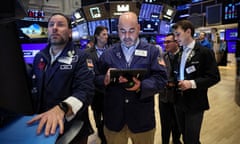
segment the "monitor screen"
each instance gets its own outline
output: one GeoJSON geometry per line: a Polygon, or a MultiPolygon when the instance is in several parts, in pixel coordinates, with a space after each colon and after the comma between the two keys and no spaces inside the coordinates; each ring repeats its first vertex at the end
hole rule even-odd
{"type": "Polygon", "coordinates": [[[225,32],[224,31],[222,32],[219,33],[220,40],[225,40],[225,32]]]}
{"type": "Polygon", "coordinates": [[[113,34],[117,34],[118,30],[118,19],[116,18],[111,18],[110,20],[111,24],[110,22],[111,29],[110,30],[111,32],[109,33],[113,34]]]}
{"type": "Polygon", "coordinates": [[[21,30],[23,34],[27,35],[28,37],[32,39],[41,38],[47,38],[47,28],[42,26],[38,24],[33,22],[30,26],[26,27],[21,27],[20,30],[21,30]]]}
{"type": "Polygon", "coordinates": [[[86,6],[83,7],[83,10],[85,14],[87,20],[90,21],[104,19],[109,18],[109,16],[105,6],[105,3],[101,3],[99,4],[98,4],[86,6]]]}
{"type": "Polygon", "coordinates": [[[162,47],[163,51],[165,51],[165,47],[163,43],[166,36],[164,35],[156,35],[156,43],[160,45],[162,47]]]}
{"type": "Polygon", "coordinates": [[[82,24],[78,24],[76,27],[72,28],[72,37],[73,41],[78,41],[80,39],[88,37],[89,33],[88,31],[88,27],[87,23],[80,23],[82,24]]]}
{"type": "Polygon", "coordinates": [[[35,56],[39,51],[46,47],[47,43],[25,43],[21,44],[21,46],[25,62],[28,64],[32,64],[35,56]]]}
{"type": "Polygon", "coordinates": [[[206,8],[206,24],[209,25],[217,25],[222,23],[222,4],[218,4],[214,5],[208,6],[206,8]]]}
{"type": "Polygon", "coordinates": [[[88,22],[88,27],[90,36],[93,36],[95,31],[95,28],[98,26],[104,26],[108,28],[108,31],[110,27],[109,24],[109,19],[105,19],[103,20],[92,21],[88,22]]]}
{"type": "Polygon", "coordinates": [[[171,27],[169,22],[163,20],[160,22],[159,33],[165,35],[169,33],[170,31],[170,29],[171,27]]]}
{"type": "Polygon", "coordinates": [[[226,29],[225,32],[225,40],[228,40],[226,41],[231,40],[237,40],[238,38],[238,30],[236,29],[226,29]]]}
{"type": "Polygon", "coordinates": [[[227,41],[228,54],[229,53],[235,53],[236,51],[236,43],[237,45],[236,41],[227,41]]]}
{"type": "Polygon", "coordinates": [[[189,13],[190,15],[195,13],[199,14],[202,13],[202,5],[200,4],[193,4],[190,6],[189,13]]]}
{"type": "Polygon", "coordinates": [[[238,19],[237,14],[239,10],[240,13],[240,2],[234,2],[236,3],[229,1],[231,2],[227,1],[224,1],[223,3],[222,12],[223,12],[222,16],[222,20],[223,24],[225,24],[236,23],[238,19]]]}
{"type": "Polygon", "coordinates": [[[161,19],[163,20],[170,21],[171,22],[174,18],[176,13],[176,9],[166,4],[165,5],[164,3],[163,8],[161,19]]]}
{"type": "Polygon", "coordinates": [[[135,2],[127,1],[120,1],[116,2],[112,2],[108,3],[111,5],[109,5],[110,9],[109,14],[110,12],[110,18],[118,18],[122,13],[130,11],[135,12],[138,16],[139,12],[139,3],[135,2]]]}
{"type": "Polygon", "coordinates": [[[89,40],[87,39],[81,39],[80,42],[80,48],[82,49],[86,49],[86,47],[89,42],[89,40]]]}
{"type": "Polygon", "coordinates": [[[153,33],[157,34],[159,29],[160,20],[153,20],[139,19],[140,27],[141,28],[140,31],[142,33],[148,33],[153,34],[153,33]]]}
{"type": "Polygon", "coordinates": [[[141,6],[139,14],[139,18],[142,19],[158,19],[160,18],[160,14],[162,11],[162,5],[158,4],[152,4],[146,3],[142,3],[141,6]]]}

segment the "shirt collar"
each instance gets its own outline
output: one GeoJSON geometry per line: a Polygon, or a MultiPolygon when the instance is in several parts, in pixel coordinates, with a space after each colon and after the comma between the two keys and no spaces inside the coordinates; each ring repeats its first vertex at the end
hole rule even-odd
{"type": "Polygon", "coordinates": [[[62,50],[60,51],[55,55],[53,54],[52,49],[50,46],[49,53],[51,57],[51,65],[53,63],[62,52],[62,50]]]}
{"type": "MultiPolygon", "coordinates": [[[[185,47],[192,49],[193,49],[195,45],[196,41],[194,40],[185,47]]],[[[184,47],[184,49],[185,49],[185,48],[184,47]]]]}
{"type": "Polygon", "coordinates": [[[123,43],[121,43],[121,47],[125,49],[130,49],[134,48],[135,49],[138,45],[140,42],[139,37],[136,42],[133,46],[129,47],[130,48],[126,47],[123,43]]]}

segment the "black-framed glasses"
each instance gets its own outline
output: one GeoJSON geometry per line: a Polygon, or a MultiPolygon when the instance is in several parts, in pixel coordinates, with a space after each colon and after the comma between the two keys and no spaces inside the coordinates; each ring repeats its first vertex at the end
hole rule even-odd
{"type": "Polygon", "coordinates": [[[175,42],[175,40],[168,40],[163,42],[164,44],[168,44],[172,42],[175,42]]]}

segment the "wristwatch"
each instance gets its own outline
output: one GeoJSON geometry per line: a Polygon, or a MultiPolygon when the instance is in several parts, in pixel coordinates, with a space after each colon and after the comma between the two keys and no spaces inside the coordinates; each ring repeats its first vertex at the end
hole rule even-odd
{"type": "Polygon", "coordinates": [[[67,103],[65,102],[60,102],[58,105],[62,111],[64,111],[65,114],[68,112],[69,108],[67,103]]]}

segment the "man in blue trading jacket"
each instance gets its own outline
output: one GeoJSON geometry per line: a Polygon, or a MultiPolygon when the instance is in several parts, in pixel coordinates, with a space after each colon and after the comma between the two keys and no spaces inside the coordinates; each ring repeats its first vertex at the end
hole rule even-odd
{"type": "Polygon", "coordinates": [[[114,45],[112,48],[106,49],[99,59],[99,70],[101,75],[96,76],[98,82],[104,84],[106,88],[104,100],[104,125],[105,123],[104,131],[108,144],[127,144],[128,138],[130,138],[134,144],[154,144],[155,126],[154,99],[154,95],[161,90],[165,86],[167,78],[166,74],[166,70],[162,65],[158,63],[159,50],[154,46],[139,40],[138,35],[139,37],[140,26],[138,23],[137,15],[132,12],[127,12],[122,14],[119,18],[118,31],[121,42],[114,45]],[[115,83],[110,82],[110,71],[113,69],[146,69],[147,73],[141,81],[135,77],[128,79],[123,76],[119,76],[115,83]],[[133,81],[133,85],[127,85],[129,81],[133,81]]]}
{"type": "Polygon", "coordinates": [[[91,102],[94,90],[94,86],[93,82],[94,74],[90,67],[92,65],[87,62],[87,55],[82,51],[76,49],[71,41],[72,32],[71,29],[70,19],[64,15],[59,13],[55,13],[49,18],[48,25],[48,35],[49,43],[46,48],[39,52],[34,59],[33,68],[33,86],[34,84],[33,93],[34,91],[33,98],[35,103],[36,113],[40,113],[28,122],[28,124],[34,124],[35,122],[39,122],[37,130],[37,135],[43,132],[47,136],[52,135],[56,133],[56,129],[59,128],[60,135],[59,140],[65,136],[69,129],[73,128],[75,134],[69,133],[70,136],[58,143],[87,144],[88,136],[92,131],[88,117],[88,106],[91,102]],[[84,123],[81,129],[81,121],[84,123]]]}

